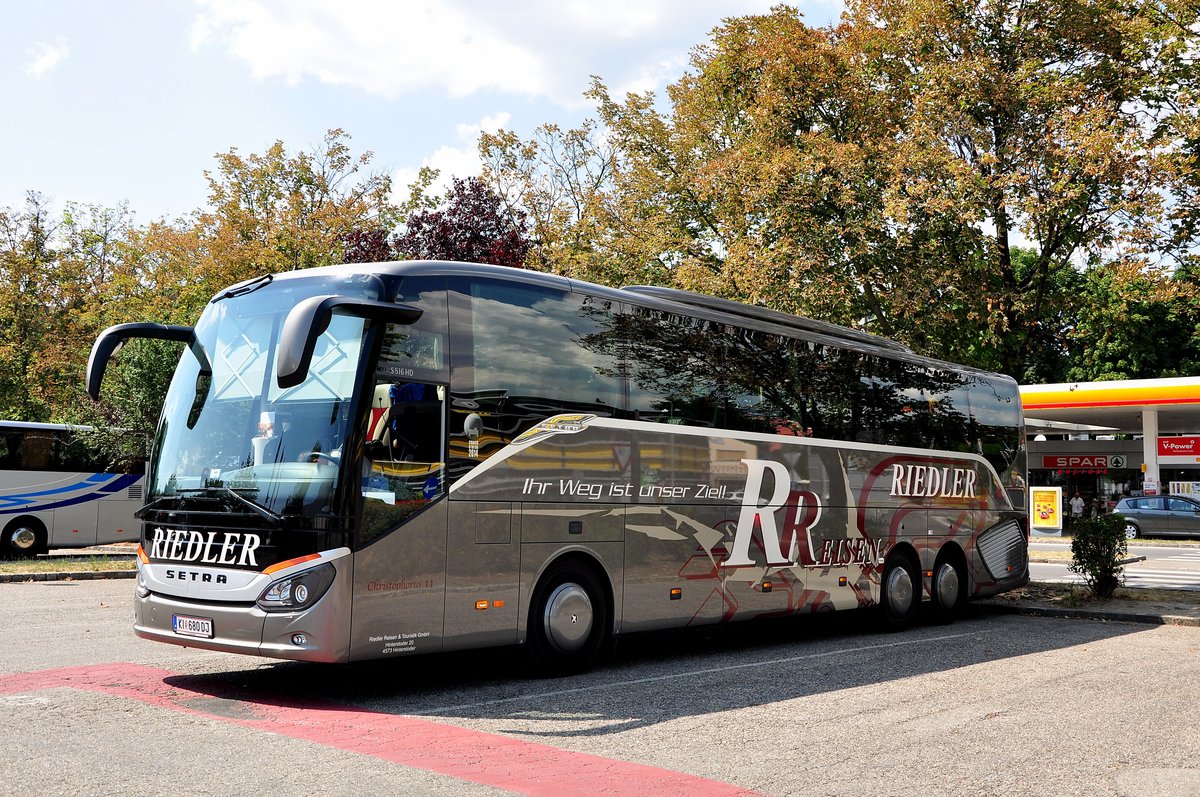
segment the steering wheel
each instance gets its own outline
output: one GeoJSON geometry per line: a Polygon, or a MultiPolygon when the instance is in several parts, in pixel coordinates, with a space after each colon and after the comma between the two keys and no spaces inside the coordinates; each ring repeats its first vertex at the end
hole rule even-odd
{"type": "Polygon", "coordinates": [[[297,461],[302,462],[311,462],[319,464],[328,464],[336,467],[340,464],[340,460],[325,452],[314,450],[301,454],[297,461]]]}

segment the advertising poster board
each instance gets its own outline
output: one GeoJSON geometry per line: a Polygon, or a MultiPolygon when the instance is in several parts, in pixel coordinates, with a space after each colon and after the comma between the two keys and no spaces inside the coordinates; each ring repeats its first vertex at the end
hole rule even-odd
{"type": "Polygon", "coordinates": [[[1030,510],[1030,524],[1031,534],[1037,536],[1061,536],[1063,527],[1062,494],[1062,487],[1032,487],[1031,491],[1030,510]]]}

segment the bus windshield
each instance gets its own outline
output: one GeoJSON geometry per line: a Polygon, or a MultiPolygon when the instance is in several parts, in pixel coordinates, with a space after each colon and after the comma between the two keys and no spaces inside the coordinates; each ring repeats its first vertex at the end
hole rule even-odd
{"type": "Polygon", "coordinates": [[[305,278],[259,283],[242,292],[230,291],[209,304],[195,328],[197,346],[185,350],[167,393],[152,462],[149,499],[231,491],[273,515],[313,515],[329,513],[331,495],[339,473],[355,387],[364,346],[364,320],[336,314],[317,342],[307,379],[294,387],[280,388],[275,379],[274,357],[282,323],[295,303],[312,296],[334,294],[378,298],[377,281],[305,278]]]}

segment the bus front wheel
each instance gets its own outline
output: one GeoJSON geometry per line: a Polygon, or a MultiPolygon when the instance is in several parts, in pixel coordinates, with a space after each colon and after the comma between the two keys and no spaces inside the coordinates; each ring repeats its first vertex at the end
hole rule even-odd
{"type": "Polygon", "coordinates": [[[18,518],[10,523],[5,529],[3,535],[3,553],[6,558],[30,558],[46,551],[46,532],[44,528],[37,520],[29,518],[18,518]]]}
{"type": "Polygon", "coordinates": [[[884,627],[893,630],[899,630],[911,624],[917,612],[920,601],[920,584],[918,571],[910,556],[897,551],[887,558],[880,588],[880,605],[884,627]]]}
{"type": "Polygon", "coordinates": [[[535,663],[541,671],[551,674],[566,674],[583,670],[590,665],[610,640],[610,611],[605,593],[596,575],[588,568],[575,563],[554,566],[543,578],[534,593],[529,620],[528,645],[535,663]]]}

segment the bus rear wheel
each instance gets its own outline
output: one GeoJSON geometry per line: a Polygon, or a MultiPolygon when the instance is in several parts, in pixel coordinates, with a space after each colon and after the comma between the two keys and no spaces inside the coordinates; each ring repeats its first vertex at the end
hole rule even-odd
{"type": "Polygon", "coordinates": [[[909,556],[898,551],[887,558],[880,588],[880,606],[884,627],[890,630],[899,630],[911,624],[916,615],[920,600],[920,583],[917,567],[909,556]]]}
{"type": "Polygon", "coordinates": [[[611,625],[610,611],[605,593],[597,577],[589,568],[573,563],[554,566],[546,573],[534,593],[529,619],[528,646],[536,667],[543,673],[554,675],[568,674],[586,669],[609,642],[611,625]]]}
{"type": "Polygon", "coordinates": [[[934,566],[932,580],[932,603],[935,616],[939,621],[948,622],[959,616],[965,607],[967,598],[967,581],[964,567],[954,554],[942,553],[934,566]]]}
{"type": "Polygon", "coordinates": [[[2,547],[5,558],[31,558],[46,551],[46,531],[42,524],[35,519],[29,518],[19,518],[8,524],[3,533],[2,547]]]}

